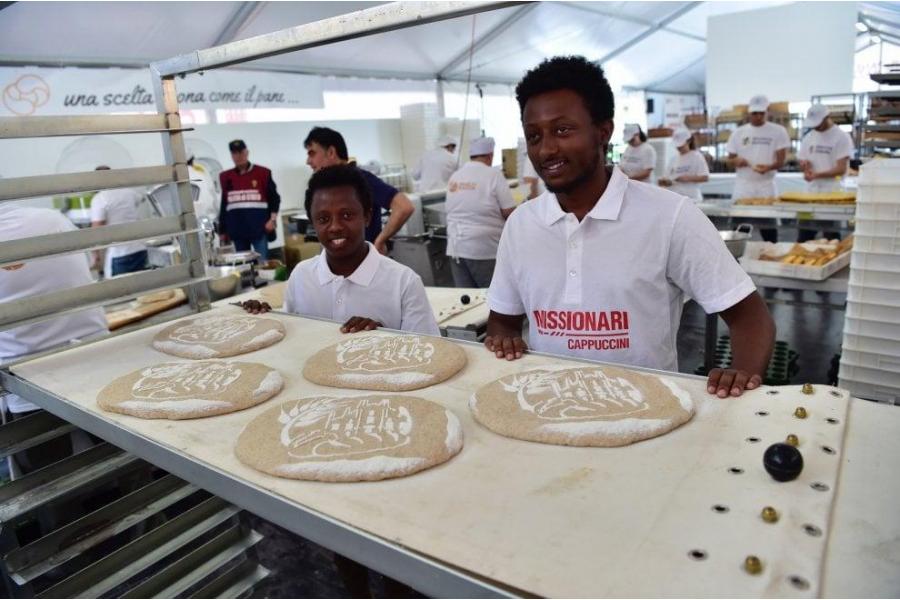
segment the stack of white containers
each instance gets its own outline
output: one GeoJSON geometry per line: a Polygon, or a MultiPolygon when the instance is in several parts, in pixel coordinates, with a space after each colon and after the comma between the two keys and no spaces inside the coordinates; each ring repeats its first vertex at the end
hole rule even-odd
{"type": "Polygon", "coordinates": [[[900,404],[900,159],[871,160],[861,167],[857,200],[855,236],[851,259],[850,280],[838,385],[860,398],[900,404]]]}
{"type": "Polygon", "coordinates": [[[403,161],[408,168],[414,168],[426,150],[435,148],[441,133],[441,119],[438,105],[434,103],[419,103],[415,104],[403,105],[400,108],[401,120],[401,137],[403,161]]]}

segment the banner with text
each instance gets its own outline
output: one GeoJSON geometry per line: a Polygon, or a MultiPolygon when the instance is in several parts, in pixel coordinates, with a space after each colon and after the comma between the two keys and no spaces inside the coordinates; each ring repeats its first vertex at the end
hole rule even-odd
{"type": "MultiPolygon", "coordinates": [[[[0,67],[0,116],[27,116],[156,111],[150,69],[21,68],[17,67],[0,67]]],[[[289,108],[323,108],[322,82],[318,76],[241,70],[217,70],[176,79],[179,109],[289,108]]]]}

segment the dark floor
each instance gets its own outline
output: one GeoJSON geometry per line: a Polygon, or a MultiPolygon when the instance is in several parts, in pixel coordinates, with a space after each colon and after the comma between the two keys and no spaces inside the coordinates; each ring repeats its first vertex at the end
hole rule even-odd
{"type": "MultiPolygon", "coordinates": [[[[790,348],[799,353],[799,371],[791,383],[827,383],[831,358],[840,351],[844,314],[842,309],[827,308],[824,304],[843,306],[846,296],[837,294],[822,295],[812,292],[799,293],[780,291],[766,295],[778,329],[777,339],[787,342],[790,348]],[[784,303],[800,301],[819,304],[817,306],[799,306],[784,303]]],[[[261,562],[272,571],[271,575],[258,586],[253,597],[299,597],[318,598],[341,597],[347,595],[332,562],[332,553],[315,544],[306,541],[264,520],[252,517],[255,526],[265,537],[258,546],[261,562]]],[[[703,361],[705,314],[695,303],[689,303],[685,308],[678,340],[679,370],[691,374],[703,361]]],[[[386,597],[382,578],[374,575],[371,579],[376,597],[386,597]]],[[[725,324],[720,319],[719,334],[728,333],[725,324]]]]}

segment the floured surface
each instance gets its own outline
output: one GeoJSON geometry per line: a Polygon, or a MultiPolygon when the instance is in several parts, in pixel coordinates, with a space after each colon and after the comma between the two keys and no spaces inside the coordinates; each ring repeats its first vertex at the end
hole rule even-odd
{"type": "Polygon", "coordinates": [[[447,461],[462,449],[463,440],[460,422],[453,413],[438,404],[417,397],[394,395],[336,396],[315,397],[289,401],[269,409],[249,423],[238,439],[235,452],[242,462],[261,471],[281,477],[332,482],[374,481],[410,475],[447,461]]]}
{"type": "Polygon", "coordinates": [[[403,391],[416,390],[442,382],[452,377],[466,365],[466,354],[458,345],[435,337],[416,335],[400,335],[382,332],[347,334],[338,343],[327,346],[305,361],[302,375],[311,382],[334,387],[386,391],[403,391]]]}
{"type": "MultiPolygon", "coordinates": [[[[737,399],[720,400],[706,395],[702,379],[669,375],[692,395],[697,413],[691,421],[664,436],[621,448],[577,448],[523,442],[498,435],[475,423],[466,406],[473,391],[491,380],[555,363],[570,366],[574,363],[534,355],[515,362],[499,361],[477,345],[462,345],[470,363],[455,378],[412,394],[440,404],[457,415],[463,426],[466,447],[450,462],[406,478],[346,485],[287,480],[263,474],[239,462],[233,444],[246,424],[269,408],[268,403],[216,418],[163,424],[100,411],[93,400],[102,383],[160,358],[148,345],[158,328],[151,328],[13,367],[12,371],[106,421],[110,421],[230,476],[444,562],[538,596],[564,597],[609,596],[816,596],[819,582],[822,554],[830,529],[829,515],[838,468],[842,455],[847,396],[830,396],[831,388],[816,386],[815,396],[803,396],[797,387],[783,388],[770,397],[765,387],[737,399]],[[761,465],[765,447],[791,433],[798,435],[806,466],[799,479],[786,483],[773,482],[761,465]],[[740,569],[747,554],[757,554],[764,562],[764,574],[752,577],[740,569]],[[764,524],[758,514],[768,504],[783,513],[776,525],[764,524]],[[795,574],[812,582],[809,591],[795,590],[786,578],[795,574]],[[802,529],[806,522],[821,528],[825,535],[813,538],[802,529]],[[708,552],[706,561],[694,561],[687,554],[695,548],[708,552]],[[792,416],[797,405],[807,407],[810,417],[801,421],[792,416]],[[809,486],[817,480],[830,488],[820,493],[809,486]],[[723,515],[711,509],[716,503],[729,507],[723,515]],[[823,444],[835,449],[834,456],[821,451],[823,444]]],[[[253,356],[285,375],[284,399],[336,394],[334,389],[312,384],[302,378],[297,366],[314,353],[307,340],[314,339],[324,345],[344,339],[333,323],[272,314],[286,326],[287,340],[253,356]]]]}
{"type": "Polygon", "coordinates": [[[191,359],[200,359],[223,358],[256,351],[280,342],[284,337],[284,329],[280,322],[274,319],[257,317],[246,314],[223,314],[216,311],[211,311],[185,321],[180,321],[163,329],[154,337],[152,345],[158,351],[175,356],[191,359]]]}
{"type": "Polygon", "coordinates": [[[105,410],[148,419],[191,419],[212,416],[242,410],[265,401],[277,394],[283,388],[283,379],[277,371],[257,363],[226,361],[193,361],[150,365],[117,378],[102,389],[97,396],[98,405],[105,410]]]}
{"type": "Polygon", "coordinates": [[[694,413],[693,403],[689,393],[672,380],[612,366],[559,369],[551,366],[501,378],[477,389],[469,401],[475,420],[499,434],[518,439],[558,445],[609,447],[622,446],[661,435],[687,422],[694,413]]]}

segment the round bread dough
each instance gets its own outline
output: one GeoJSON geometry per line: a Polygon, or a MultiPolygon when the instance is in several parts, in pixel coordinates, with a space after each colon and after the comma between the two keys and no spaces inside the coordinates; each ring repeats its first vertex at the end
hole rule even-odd
{"type": "Polygon", "coordinates": [[[281,391],[284,381],[277,371],[259,363],[220,361],[193,361],[164,363],[144,368],[118,378],[103,388],[98,395],[97,401],[102,409],[147,419],[187,419],[205,417],[239,411],[266,401],[281,391]]]}
{"type": "Polygon", "coordinates": [[[381,391],[405,391],[419,389],[445,381],[462,369],[467,361],[465,353],[458,345],[435,337],[376,333],[372,334],[349,334],[342,341],[320,351],[308,359],[303,370],[303,376],[311,382],[326,386],[381,391]]]}
{"type": "Polygon", "coordinates": [[[457,454],[463,446],[462,428],[457,417],[442,406],[418,397],[394,395],[365,395],[336,397],[312,397],[283,403],[260,414],[245,427],[238,439],[235,452],[241,462],[262,472],[285,478],[334,482],[375,481],[409,475],[445,462],[457,454]]]}
{"type": "Polygon", "coordinates": [[[532,370],[504,377],[479,388],[470,399],[470,407],[476,420],[488,428],[507,437],[550,444],[607,447],[622,446],[664,434],[690,420],[695,410],[690,394],[671,379],[614,367],[547,368],[532,370]]]}
{"type": "Polygon", "coordinates": [[[272,345],[284,339],[285,333],[283,325],[275,319],[262,318],[245,314],[228,314],[216,313],[173,324],[157,333],[153,341],[153,347],[164,353],[184,358],[197,359],[223,358],[255,351],[272,345]]]}

